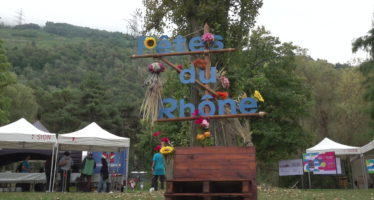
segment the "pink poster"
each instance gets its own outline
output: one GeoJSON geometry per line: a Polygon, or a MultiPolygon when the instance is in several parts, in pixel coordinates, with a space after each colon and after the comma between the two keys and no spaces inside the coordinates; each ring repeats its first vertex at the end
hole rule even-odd
{"type": "Polygon", "coordinates": [[[336,166],[335,153],[333,152],[327,152],[325,153],[307,153],[303,155],[304,161],[304,171],[307,172],[313,172],[317,174],[335,174],[336,172],[336,166]]]}

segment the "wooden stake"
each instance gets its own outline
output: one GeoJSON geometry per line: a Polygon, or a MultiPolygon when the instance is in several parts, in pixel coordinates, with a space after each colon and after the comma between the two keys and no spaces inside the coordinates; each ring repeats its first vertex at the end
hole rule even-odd
{"type": "Polygon", "coordinates": [[[217,53],[228,52],[232,52],[236,50],[235,48],[225,48],[227,49],[209,50],[198,51],[180,52],[165,53],[157,54],[151,54],[137,55],[133,55],[129,57],[132,58],[147,58],[149,57],[158,58],[166,56],[174,56],[187,55],[200,54],[217,53]]]}
{"type": "Polygon", "coordinates": [[[203,116],[199,116],[183,117],[175,118],[159,119],[156,121],[154,122],[164,122],[179,121],[183,121],[194,120],[199,118],[202,117],[206,119],[215,119],[230,118],[247,117],[261,117],[267,114],[266,112],[260,112],[258,113],[254,113],[236,114],[229,114],[221,115],[203,116]]]}

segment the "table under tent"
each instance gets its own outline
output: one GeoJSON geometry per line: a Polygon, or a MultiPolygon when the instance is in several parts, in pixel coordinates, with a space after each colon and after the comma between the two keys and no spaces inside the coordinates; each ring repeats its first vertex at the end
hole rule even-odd
{"type": "Polygon", "coordinates": [[[130,143],[130,138],[120,137],[115,135],[103,129],[98,125],[94,122],[77,131],[69,133],[63,134],[58,135],[57,143],[58,143],[56,152],[63,151],[70,151],[74,150],[79,151],[102,152],[118,152],[125,151],[126,155],[125,162],[125,177],[121,174],[121,181],[123,184],[124,178],[127,184],[128,170],[128,159],[130,143]]]}
{"type": "MultiPolygon", "coordinates": [[[[355,158],[360,155],[360,148],[358,147],[341,144],[334,141],[326,137],[320,142],[314,146],[310,148],[306,149],[306,153],[316,153],[335,152],[336,157],[346,161],[348,169],[347,171],[351,171],[351,176],[342,176],[337,173],[339,180],[339,185],[345,185],[342,187],[347,187],[349,181],[354,189],[355,187],[356,189],[355,183],[356,177],[354,177],[358,175],[355,174],[357,170],[355,170],[355,165],[353,165],[354,159],[355,158]]],[[[337,166],[338,169],[341,166],[337,166]]]]}
{"type": "MultiPolygon", "coordinates": [[[[0,149],[17,149],[40,150],[50,150],[50,155],[54,155],[54,147],[56,144],[56,135],[52,133],[48,133],[40,130],[23,118],[19,119],[19,120],[4,126],[0,127],[0,149]]],[[[45,173],[15,173],[7,172],[5,173],[0,173],[0,183],[4,183],[8,184],[13,183],[23,183],[28,182],[30,183],[45,182],[46,178],[45,173]]],[[[54,159],[52,159],[52,164],[54,163],[54,159]]]]}

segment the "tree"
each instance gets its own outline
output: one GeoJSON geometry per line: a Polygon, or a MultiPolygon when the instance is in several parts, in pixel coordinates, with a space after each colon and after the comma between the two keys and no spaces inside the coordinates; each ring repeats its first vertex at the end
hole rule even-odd
{"type": "MultiPolygon", "coordinates": [[[[146,0],[144,3],[146,7],[145,25],[146,29],[149,33],[154,32],[163,32],[163,28],[172,28],[175,24],[174,34],[186,35],[188,39],[202,34],[202,28],[205,22],[209,24],[211,32],[223,35],[225,45],[233,47],[240,49],[248,42],[248,37],[249,31],[254,25],[258,10],[262,5],[262,0],[214,0],[192,1],[176,0],[178,1],[164,0],[160,1],[156,0],[146,0]]],[[[215,139],[216,145],[235,145],[235,139],[242,131],[249,135],[249,130],[247,126],[240,127],[237,131],[231,130],[227,132],[223,128],[226,121],[222,120],[211,120],[211,128],[215,134],[215,139]]],[[[199,93],[195,86],[191,86],[191,103],[197,105],[201,98],[199,93]]],[[[196,145],[195,134],[197,130],[195,124],[191,122],[191,132],[190,137],[191,145],[196,145]]],[[[220,57],[211,63],[219,63],[220,67],[224,66],[227,62],[227,57],[223,56],[218,56],[220,57]]],[[[238,120],[235,121],[238,126],[238,120]]]]}
{"type": "Polygon", "coordinates": [[[0,124],[3,124],[8,122],[9,113],[9,109],[11,101],[12,100],[8,97],[4,95],[4,91],[5,87],[16,82],[16,78],[14,74],[11,71],[11,66],[7,59],[5,51],[3,47],[3,43],[0,39],[0,124]]]}
{"type": "Polygon", "coordinates": [[[369,53],[370,55],[370,59],[360,65],[360,70],[363,74],[365,78],[365,81],[363,82],[366,92],[365,90],[364,96],[367,101],[371,104],[371,107],[370,112],[372,121],[371,122],[372,129],[371,132],[373,137],[374,135],[374,28],[372,28],[368,33],[368,35],[360,37],[353,42],[353,46],[352,51],[355,52],[359,49],[363,49],[369,53]]]}
{"type": "Polygon", "coordinates": [[[18,83],[17,84],[13,84],[8,86],[4,89],[4,94],[11,99],[10,109],[9,107],[10,113],[9,118],[11,121],[15,121],[22,117],[27,119],[31,121],[35,121],[37,114],[38,109],[38,105],[36,101],[36,98],[33,92],[33,89],[22,84],[18,83]]]}

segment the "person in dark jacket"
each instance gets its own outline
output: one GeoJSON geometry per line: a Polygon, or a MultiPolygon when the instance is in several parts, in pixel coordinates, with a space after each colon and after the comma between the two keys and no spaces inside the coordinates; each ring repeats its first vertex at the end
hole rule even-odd
{"type": "Polygon", "coordinates": [[[101,166],[100,175],[100,179],[97,192],[106,192],[107,190],[107,180],[109,176],[108,165],[108,164],[105,158],[101,158],[102,168],[101,166]]]}

